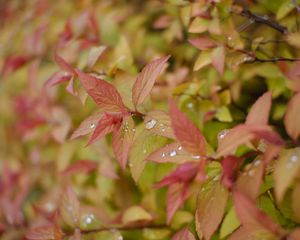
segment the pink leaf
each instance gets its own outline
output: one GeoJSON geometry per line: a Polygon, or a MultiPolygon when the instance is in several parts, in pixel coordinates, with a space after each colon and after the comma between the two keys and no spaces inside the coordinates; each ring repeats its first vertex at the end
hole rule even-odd
{"type": "Polygon", "coordinates": [[[225,50],[223,46],[220,46],[216,48],[212,51],[212,64],[216,70],[217,70],[220,75],[223,75],[224,71],[225,59],[225,50]]]}
{"type": "Polygon", "coordinates": [[[63,58],[58,55],[57,50],[55,50],[54,55],[54,59],[57,64],[58,64],[61,69],[74,76],[75,74],[76,76],[76,72],[72,66],[63,59],[63,58]]]}
{"type": "Polygon", "coordinates": [[[31,231],[30,229],[26,235],[26,238],[30,240],[46,240],[44,239],[53,240],[61,240],[63,236],[63,234],[60,229],[53,225],[49,225],[51,226],[43,226],[31,229],[31,231]]]}
{"type": "Polygon", "coordinates": [[[264,167],[263,163],[261,159],[257,159],[251,164],[247,165],[244,171],[239,177],[237,180],[236,185],[236,189],[242,193],[243,193],[248,197],[252,199],[256,199],[259,193],[262,181],[263,181],[264,167]]]}
{"type": "Polygon", "coordinates": [[[72,140],[80,136],[82,136],[91,133],[95,128],[99,120],[102,117],[103,113],[98,113],[98,112],[94,114],[85,119],[80,125],[74,132],[71,137],[71,141],[72,140]]]}
{"type": "Polygon", "coordinates": [[[294,140],[298,139],[298,138],[300,134],[300,125],[297,120],[300,119],[300,92],[299,92],[292,97],[288,104],[284,119],[284,124],[287,132],[294,140]]]}
{"type": "Polygon", "coordinates": [[[132,90],[132,99],[135,106],[136,107],[141,104],[150,93],[151,90],[154,85],[155,82],[159,75],[162,71],[166,63],[170,57],[171,56],[167,56],[155,60],[147,64],[142,70],[137,77],[132,90]]]}
{"type": "Polygon", "coordinates": [[[204,50],[215,47],[216,45],[216,43],[208,37],[204,36],[204,37],[195,38],[193,39],[189,39],[189,43],[192,44],[192,45],[200,50],[204,50]]]}
{"type": "Polygon", "coordinates": [[[98,164],[96,163],[98,162],[87,160],[79,160],[67,167],[62,173],[64,175],[70,175],[78,173],[89,173],[97,169],[98,164]]]}
{"type": "Polygon", "coordinates": [[[196,126],[179,110],[174,101],[170,101],[170,114],[172,123],[172,127],[175,135],[178,140],[186,151],[190,152],[191,154],[198,155],[205,155],[206,153],[206,142],[204,137],[196,126]]]}
{"type": "Polygon", "coordinates": [[[133,119],[129,116],[129,117],[123,119],[123,123],[119,129],[114,131],[113,133],[112,142],[112,147],[115,154],[117,160],[122,168],[124,169],[127,163],[130,148],[133,142],[134,134],[135,127],[133,119]]]}
{"type": "Polygon", "coordinates": [[[185,227],[185,228],[182,229],[173,236],[171,240],[195,240],[195,238],[193,234],[188,230],[189,229],[185,227]]]}
{"type": "Polygon", "coordinates": [[[112,115],[106,114],[104,114],[100,120],[99,120],[95,129],[87,144],[88,145],[89,145],[100,139],[106,135],[112,132],[120,125],[121,121],[120,117],[112,115]]]}
{"type": "Polygon", "coordinates": [[[173,162],[174,163],[183,163],[189,161],[199,161],[199,160],[198,156],[193,157],[183,149],[181,145],[179,143],[175,142],[167,145],[160,149],[154,152],[148,156],[147,160],[153,161],[159,163],[173,162]]]}
{"type": "Polygon", "coordinates": [[[60,213],[62,218],[65,223],[72,227],[78,227],[80,222],[80,204],[77,198],[77,197],[72,189],[73,188],[67,187],[65,190],[65,191],[62,196],[62,200],[60,208],[60,213]]]}
{"type": "Polygon", "coordinates": [[[268,123],[269,115],[271,107],[272,101],[272,95],[270,91],[264,94],[259,98],[257,100],[253,105],[249,113],[248,114],[246,121],[246,124],[250,124],[267,125],[268,123]]]}
{"type": "Polygon", "coordinates": [[[188,191],[187,185],[184,183],[177,183],[170,185],[170,186],[167,193],[167,223],[169,224],[171,221],[173,216],[179,207],[183,206],[182,205],[188,197],[189,196],[188,191]]]}
{"type": "Polygon", "coordinates": [[[280,236],[284,233],[280,226],[273,222],[273,220],[267,215],[256,207],[255,202],[246,197],[245,195],[241,193],[236,191],[233,195],[236,212],[239,219],[243,227],[248,228],[250,227],[251,229],[256,230],[262,230],[274,235],[275,236],[280,236]]]}
{"type": "Polygon", "coordinates": [[[126,112],[126,109],[119,93],[113,85],[105,81],[85,73],[78,70],[77,69],[77,73],[80,80],[83,86],[86,90],[87,92],[93,99],[97,105],[107,112],[117,113],[121,113],[126,112]]]}
{"type": "Polygon", "coordinates": [[[239,162],[240,159],[238,157],[232,156],[226,156],[222,161],[223,173],[222,182],[227,188],[231,187],[235,179],[235,173],[237,169],[239,162]]]}
{"type": "Polygon", "coordinates": [[[196,228],[199,238],[209,240],[214,233],[217,229],[222,220],[225,210],[227,203],[228,195],[228,191],[222,186],[220,182],[214,182],[212,187],[207,186],[208,189],[204,188],[203,187],[201,191],[198,196],[196,215],[196,228]]]}
{"type": "Polygon", "coordinates": [[[27,63],[30,59],[31,58],[27,56],[23,56],[22,55],[18,56],[12,56],[5,59],[1,72],[4,75],[6,75],[13,72],[17,70],[27,63]]]}

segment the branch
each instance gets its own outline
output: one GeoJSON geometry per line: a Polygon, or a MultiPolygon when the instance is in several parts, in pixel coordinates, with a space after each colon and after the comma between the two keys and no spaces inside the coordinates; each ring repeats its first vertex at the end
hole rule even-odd
{"type": "Polygon", "coordinates": [[[254,57],[249,55],[249,60],[248,60],[243,63],[253,63],[258,62],[262,63],[271,62],[295,62],[300,61],[300,58],[290,58],[280,57],[276,57],[268,59],[261,59],[257,57],[254,57]]]}
{"type": "Polygon", "coordinates": [[[292,3],[295,7],[296,8],[298,13],[300,13],[300,7],[297,3],[296,0],[291,0],[292,3]]]}
{"type": "Polygon", "coordinates": [[[243,9],[240,14],[240,15],[245,17],[249,19],[250,21],[254,21],[254,22],[266,25],[278,31],[283,34],[287,34],[288,33],[288,29],[284,26],[281,25],[275,21],[271,20],[268,16],[263,16],[257,15],[253,13],[249,10],[247,9],[243,9]]]}

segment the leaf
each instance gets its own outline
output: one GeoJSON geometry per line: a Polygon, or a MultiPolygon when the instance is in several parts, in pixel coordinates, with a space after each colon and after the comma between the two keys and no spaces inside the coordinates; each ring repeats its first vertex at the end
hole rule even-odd
{"type": "Polygon", "coordinates": [[[228,212],[226,215],[220,228],[220,238],[222,239],[226,237],[230,234],[240,226],[240,223],[236,215],[234,207],[232,207],[228,212]]]}
{"type": "Polygon", "coordinates": [[[100,112],[95,113],[90,116],[83,121],[81,123],[77,129],[72,134],[70,139],[72,140],[81,136],[83,136],[88,134],[92,132],[95,128],[98,122],[101,118],[103,114],[102,112],[100,112]]]}
{"type": "Polygon", "coordinates": [[[169,186],[167,193],[167,198],[166,202],[167,206],[167,224],[171,224],[170,223],[174,215],[178,208],[180,208],[185,201],[188,197],[188,189],[186,184],[184,183],[176,183],[169,186]]]}
{"type": "Polygon", "coordinates": [[[179,231],[173,236],[171,240],[196,240],[194,236],[188,229],[189,228],[184,227],[186,228],[184,228],[179,231]]]}
{"type": "Polygon", "coordinates": [[[184,150],[180,144],[175,142],[167,145],[155,151],[148,156],[147,160],[153,161],[159,163],[165,163],[169,162],[178,163],[183,163],[189,161],[199,161],[199,157],[197,156],[192,156],[184,150]]]}
{"type": "Polygon", "coordinates": [[[196,60],[195,65],[194,63],[193,71],[197,71],[208,65],[212,62],[212,52],[209,50],[205,50],[207,51],[201,51],[201,52],[196,60]]]}
{"type": "Polygon", "coordinates": [[[88,58],[87,61],[87,65],[90,69],[94,67],[94,66],[102,55],[107,48],[106,46],[100,46],[98,47],[92,47],[90,51],[89,52],[88,58]]]}
{"type": "Polygon", "coordinates": [[[135,127],[133,119],[130,116],[125,118],[124,117],[121,127],[113,132],[112,143],[112,147],[116,158],[118,162],[123,169],[125,169],[128,159],[129,151],[131,146],[133,142],[135,127]]]}
{"type": "Polygon", "coordinates": [[[275,184],[275,193],[276,197],[279,202],[282,200],[287,189],[294,179],[299,174],[300,166],[300,150],[299,148],[296,148],[292,149],[286,149],[282,151],[276,163],[273,175],[275,184]]]}
{"type": "Polygon", "coordinates": [[[227,189],[224,188],[219,181],[215,181],[213,184],[206,189],[202,189],[198,196],[197,206],[195,218],[196,218],[196,228],[199,238],[201,239],[203,238],[209,240],[214,233],[217,229],[222,220],[225,210],[226,204],[227,206],[228,193],[227,189]]]}
{"type": "Polygon", "coordinates": [[[224,74],[225,56],[225,51],[224,46],[220,46],[213,49],[211,57],[212,57],[212,63],[213,67],[217,70],[220,75],[222,75],[224,74]]]}
{"type": "Polygon", "coordinates": [[[264,125],[254,125],[240,124],[226,132],[219,141],[217,152],[217,157],[224,156],[228,155],[234,152],[239,145],[245,144],[252,140],[256,138],[265,140],[270,143],[277,145],[281,145],[283,142],[278,134],[274,132],[270,126],[264,125]]]}
{"type": "Polygon", "coordinates": [[[104,111],[114,113],[122,113],[126,112],[126,109],[119,93],[113,85],[105,81],[80,71],[81,70],[77,70],[77,73],[80,80],[83,86],[87,92],[93,99],[97,105],[103,109],[104,111]]]}
{"type": "Polygon", "coordinates": [[[214,48],[216,45],[216,44],[211,38],[204,36],[202,37],[191,39],[188,40],[191,45],[192,43],[192,45],[200,50],[205,50],[210,48],[214,48]]]}
{"type": "Polygon", "coordinates": [[[197,17],[196,17],[192,22],[189,27],[188,32],[193,33],[202,33],[208,30],[209,20],[203,18],[197,17]]]}
{"type": "Polygon", "coordinates": [[[253,105],[250,111],[247,116],[246,123],[247,124],[267,125],[271,108],[272,100],[272,94],[270,91],[265,93],[259,98],[257,100],[253,105]]]}
{"type": "Polygon", "coordinates": [[[126,225],[129,225],[135,222],[148,222],[152,220],[153,220],[153,218],[146,210],[139,206],[131,206],[130,208],[126,209],[122,217],[122,223],[126,225]]]}
{"type": "Polygon", "coordinates": [[[259,156],[253,163],[247,165],[244,171],[239,177],[237,180],[236,185],[236,189],[240,192],[244,194],[246,196],[251,199],[256,199],[259,194],[261,185],[263,180],[264,169],[264,165],[259,156]]]}
{"type": "MultiPolygon", "coordinates": [[[[244,230],[244,231],[251,230],[253,234],[260,232],[273,236],[279,237],[284,233],[280,226],[273,222],[273,220],[267,215],[256,207],[255,202],[246,197],[245,195],[237,191],[233,192],[234,203],[235,209],[244,230]]],[[[238,238],[233,238],[236,239],[238,238]]]]}
{"type": "Polygon", "coordinates": [[[62,240],[63,238],[63,234],[60,229],[57,226],[51,225],[47,226],[43,226],[35,228],[32,229],[27,232],[26,237],[27,239],[34,240],[62,240]]]}
{"type": "Polygon", "coordinates": [[[288,237],[289,240],[300,240],[300,228],[297,228],[291,232],[288,237]]]}
{"type": "Polygon", "coordinates": [[[79,226],[80,222],[80,204],[77,198],[77,197],[71,187],[67,187],[65,190],[65,191],[62,196],[62,199],[60,209],[60,213],[63,220],[69,226],[74,228],[79,226]]]}
{"type": "Polygon", "coordinates": [[[152,133],[157,135],[166,137],[171,138],[175,138],[172,127],[171,126],[171,121],[170,116],[166,113],[162,111],[157,110],[153,110],[153,111],[148,112],[144,118],[145,128],[152,133]]]}
{"type": "Polygon", "coordinates": [[[137,77],[137,78],[133,86],[132,93],[132,99],[135,107],[136,107],[142,103],[149,94],[156,80],[163,69],[170,56],[166,56],[155,60],[147,64],[142,70],[137,77]]]}
{"type": "Polygon", "coordinates": [[[87,146],[94,143],[96,141],[100,139],[110,133],[114,131],[120,125],[121,121],[121,119],[117,116],[106,114],[104,114],[100,120],[99,120],[95,129],[87,144],[87,146]]]}
{"type": "Polygon", "coordinates": [[[181,144],[184,149],[190,153],[196,155],[205,155],[206,153],[206,141],[204,137],[196,126],[179,110],[174,101],[170,101],[169,106],[170,104],[170,114],[172,123],[172,127],[175,135],[178,140],[181,144]]]}
{"type": "Polygon", "coordinates": [[[292,201],[291,199],[292,203],[293,215],[294,216],[296,220],[297,218],[297,222],[300,222],[300,200],[299,202],[300,196],[300,183],[298,182],[294,188],[292,194],[292,201]]]}
{"type": "Polygon", "coordinates": [[[156,136],[145,131],[142,131],[141,133],[137,135],[132,146],[130,150],[129,159],[130,172],[134,180],[137,182],[141,175],[143,171],[146,164],[146,160],[150,153],[164,145],[166,143],[166,139],[163,138],[159,136],[156,136]]]}
{"type": "Polygon", "coordinates": [[[300,118],[300,92],[296,94],[290,99],[290,100],[288,104],[284,119],[284,123],[286,130],[290,137],[291,137],[295,140],[297,140],[300,134],[300,126],[296,120],[300,118]]]}
{"type": "Polygon", "coordinates": [[[62,173],[62,174],[66,176],[78,173],[83,173],[87,174],[97,169],[98,165],[97,162],[88,160],[79,160],[67,167],[62,173]]]}
{"type": "Polygon", "coordinates": [[[61,69],[70,74],[74,76],[75,74],[76,76],[76,72],[72,66],[68,63],[61,57],[58,55],[57,50],[55,50],[54,55],[54,59],[57,64],[58,64],[61,69]]]}
{"type": "Polygon", "coordinates": [[[53,137],[57,142],[62,143],[64,142],[71,127],[71,120],[68,114],[64,108],[60,107],[56,107],[52,108],[52,121],[55,122],[55,123],[52,129],[51,133],[53,137]]]}

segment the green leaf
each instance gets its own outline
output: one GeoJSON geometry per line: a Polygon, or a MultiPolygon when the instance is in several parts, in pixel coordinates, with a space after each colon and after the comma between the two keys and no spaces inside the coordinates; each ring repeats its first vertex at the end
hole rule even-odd
{"type": "Polygon", "coordinates": [[[240,223],[238,218],[235,212],[235,210],[233,206],[228,212],[225,217],[221,226],[220,231],[220,238],[222,239],[229,235],[230,234],[240,226],[240,223]]]}

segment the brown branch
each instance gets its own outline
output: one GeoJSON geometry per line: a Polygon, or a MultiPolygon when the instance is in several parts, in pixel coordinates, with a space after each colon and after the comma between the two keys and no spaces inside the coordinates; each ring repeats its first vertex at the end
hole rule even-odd
{"type": "Polygon", "coordinates": [[[242,16],[247,18],[251,21],[269,26],[270,27],[283,34],[287,34],[288,33],[288,29],[284,26],[281,25],[275,21],[268,18],[270,17],[266,16],[262,16],[252,13],[251,11],[247,9],[243,9],[240,14],[242,16]]]}
{"type": "Polygon", "coordinates": [[[300,61],[300,59],[298,58],[290,58],[280,57],[276,57],[268,59],[261,59],[257,57],[254,57],[249,55],[249,60],[248,60],[243,63],[253,63],[258,62],[262,63],[273,62],[273,63],[278,62],[293,62],[300,61]]]}
{"type": "MultiPolygon", "coordinates": [[[[101,232],[108,231],[123,231],[136,230],[147,229],[145,228],[152,229],[159,229],[167,227],[167,225],[165,224],[149,225],[143,224],[145,225],[133,226],[115,226],[96,228],[97,229],[83,230],[79,229],[81,234],[89,234],[101,232]]],[[[74,234],[73,232],[71,233],[65,234],[64,237],[68,237],[73,235],[74,234]]]]}

